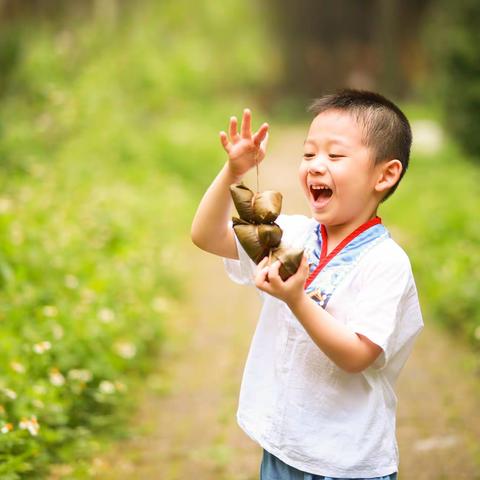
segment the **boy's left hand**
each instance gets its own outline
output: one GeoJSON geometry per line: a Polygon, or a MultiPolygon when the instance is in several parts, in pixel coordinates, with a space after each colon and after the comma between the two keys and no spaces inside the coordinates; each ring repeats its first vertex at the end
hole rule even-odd
{"type": "Polygon", "coordinates": [[[272,265],[268,266],[268,257],[266,257],[258,264],[255,279],[255,284],[257,288],[281,300],[290,305],[298,300],[304,294],[304,285],[309,275],[309,269],[307,259],[304,255],[296,273],[289,278],[284,282],[279,274],[280,262],[276,261],[272,265]]]}

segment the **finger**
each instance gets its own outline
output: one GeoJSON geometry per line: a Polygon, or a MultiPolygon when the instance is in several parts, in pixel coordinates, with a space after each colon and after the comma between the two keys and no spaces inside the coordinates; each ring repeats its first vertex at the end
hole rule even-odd
{"type": "Polygon", "coordinates": [[[265,281],[261,283],[257,283],[256,281],[255,285],[258,289],[262,291],[272,295],[273,293],[273,291],[269,282],[267,281],[265,281]]]}
{"type": "Polygon", "coordinates": [[[229,128],[230,140],[233,141],[237,138],[238,134],[237,129],[238,121],[237,123],[237,118],[234,116],[233,115],[230,119],[229,128]]]}
{"type": "Polygon", "coordinates": [[[255,286],[264,290],[269,287],[269,281],[268,277],[269,269],[268,267],[259,268],[255,276],[255,286]]]}
{"type": "Polygon", "coordinates": [[[305,278],[309,275],[310,271],[307,257],[304,255],[303,255],[300,267],[303,275],[305,278]]]}
{"type": "Polygon", "coordinates": [[[264,158],[267,151],[268,135],[268,131],[267,133],[265,136],[265,137],[259,147],[258,150],[260,153],[260,158],[264,158]]]}
{"type": "Polygon", "coordinates": [[[309,271],[308,261],[306,256],[304,255],[303,255],[297,271],[298,272],[302,274],[302,276],[306,274],[305,273],[309,271]]]}
{"type": "Polygon", "coordinates": [[[258,147],[265,139],[268,135],[268,129],[269,127],[267,123],[264,123],[254,135],[253,138],[254,144],[258,147]]]}
{"type": "Polygon", "coordinates": [[[268,274],[269,270],[268,261],[268,257],[264,257],[259,263],[257,266],[257,274],[259,274],[261,278],[262,277],[264,281],[268,282],[269,281],[268,274]]]}
{"type": "Polygon", "coordinates": [[[270,257],[266,256],[259,262],[258,267],[261,268],[267,265],[269,258],[270,257]]]}
{"type": "Polygon", "coordinates": [[[296,272],[288,278],[285,282],[286,285],[290,285],[301,281],[303,284],[307,278],[309,274],[309,269],[307,259],[304,254],[296,272]]]}
{"type": "Polygon", "coordinates": [[[301,271],[302,276],[302,280],[304,284],[304,288],[305,287],[308,277],[309,279],[310,273],[310,267],[308,262],[308,258],[304,255],[302,259],[302,262],[299,268],[301,271]]]}
{"type": "Polygon", "coordinates": [[[268,273],[268,278],[270,283],[272,284],[279,283],[277,282],[283,283],[283,282],[280,276],[279,271],[281,264],[281,262],[277,260],[270,267],[268,273]]]}
{"type": "Polygon", "coordinates": [[[251,138],[251,111],[247,108],[248,109],[244,109],[243,116],[242,120],[241,133],[242,138],[251,138]]]}
{"type": "Polygon", "coordinates": [[[264,138],[260,145],[260,150],[265,153],[268,142],[269,137],[268,130],[264,138]]]}
{"type": "Polygon", "coordinates": [[[307,266],[307,262],[308,260],[305,254],[303,254],[302,257],[300,264],[301,269],[302,268],[305,268],[307,266]]]}
{"type": "Polygon", "coordinates": [[[223,147],[228,154],[231,148],[231,144],[228,139],[227,134],[223,131],[221,131],[219,135],[220,135],[220,140],[223,147]]]}

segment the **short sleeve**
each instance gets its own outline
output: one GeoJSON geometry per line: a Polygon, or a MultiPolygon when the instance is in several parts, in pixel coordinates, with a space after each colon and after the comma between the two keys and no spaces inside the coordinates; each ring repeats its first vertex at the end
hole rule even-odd
{"type": "Polygon", "coordinates": [[[405,356],[405,362],[415,338],[423,326],[423,322],[419,305],[417,293],[409,261],[405,253],[397,246],[398,251],[391,249],[386,252],[370,252],[364,260],[367,265],[364,265],[354,304],[347,323],[355,332],[363,335],[382,348],[383,352],[372,366],[377,369],[381,369],[395,356],[405,356]]]}

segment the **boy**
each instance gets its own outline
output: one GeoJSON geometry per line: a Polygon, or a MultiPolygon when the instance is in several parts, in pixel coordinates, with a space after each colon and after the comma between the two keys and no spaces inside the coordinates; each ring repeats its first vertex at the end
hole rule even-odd
{"type": "Polygon", "coordinates": [[[257,266],[250,259],[234,236],[230,220],[231,203],[229,185],[240,182],[244,174],[265,156],[268,125],[264,124],[252,136],[250,112],[245,109],[240,134],[234,117],[230,118],[229,138],[225,132],[220,133],[221,142],[228,155],[228,161],[203,197],[192,224],[192,240],[200,248],[223,257],[229,277],[238,283],[255,285],[261,294],[263,306],[249,352],[242,382],[237,420],[244,431],[264,448],[260,477],[265,480],[297,479],[397,479],[398,454],[395,436],[395,382],[410,353],[414,339],[423,326],[416,289],[408,257],[393,240],[377,215],[377,208],[396,188],[408,166],[412,132],[406,117],[392,102],[375,93],[355,90],[345,90],[316,100],[310,109],[315,115],[304,144],[304,154],[299,169],[300,183],[311,208],[312,218],[299,215],[280,215],[276,221],[283,230],[282,242],[292,247],[305,249],[304,257],[296,274],[283,283],[278,273],[279,263],[268,266],[266,258],[257,266]]]}

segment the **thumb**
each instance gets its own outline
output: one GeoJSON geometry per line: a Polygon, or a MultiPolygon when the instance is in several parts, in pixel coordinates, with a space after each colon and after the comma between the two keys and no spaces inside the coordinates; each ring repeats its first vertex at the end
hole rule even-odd
{"type": "Polygon", "coordinates": [[[305,254],[303,254],[302,259],[300,266],[302,269],[304,274],[308,273],[309,271],[309,267],[308,260],[305,254]]]}

